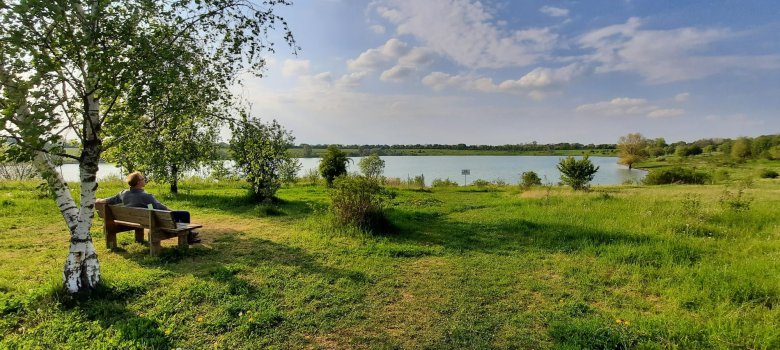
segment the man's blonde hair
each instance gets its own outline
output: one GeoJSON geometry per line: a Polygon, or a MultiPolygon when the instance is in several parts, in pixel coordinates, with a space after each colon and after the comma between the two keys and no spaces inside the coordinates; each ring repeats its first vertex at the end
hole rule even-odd
{"type": "Polygon", "coordinates": [[[135,171],[127,175],[126,179],[126,183],[131,187],[135,187],[140,181],[144,179],[144,175],[140,172],[139,171],[135,171]]]}

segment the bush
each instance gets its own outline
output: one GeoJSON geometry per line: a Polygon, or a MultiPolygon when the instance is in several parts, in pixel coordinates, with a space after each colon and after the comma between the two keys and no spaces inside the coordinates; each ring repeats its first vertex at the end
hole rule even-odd
{"type": "Polygon", "coordinates": [[[250,183],[250,193],[253,199],[265,202],[272,200],[282,183],[294,180],[294,175],[300,167],[299,162],[288,153],[287,148],[294,140],[292,134],[275,121],[265,124],[245,116],[240,122],[231,124],[232,136],[230,147],[231,153],[239,172],[250,183]]]}
{"type": "Polygon", "coordinates": [[[773,170],[767,169],[763,169],[765,170],[762,170],[759,176],[761,177],[759,178],[773,179],[777,178],[780,174],[777,172],[773,170]]]}
{"type": "Polygon", "coordinates": [[[311,168],[306,171],[301,178],[304,182],[312,186],[317,185],[320,176],[318,171],[315,169],[311,168]]]}
{"type": "Polygon", "coordinates": [[[528,172],[523,172],[521,175],[521,186],[525,188],[529,188],[533,186],[540,186],[542,183],[541,178],[535,172],[531,171],[526,171],[528,172]]]}
{"type": "Polygon", "coordinates": [[[565,184],[571,186],[575,191],[588,189],[589,183],[595,177],[595,173],[599,170],[599,167],[593,165],[586,154],[582,159],[578,160],[571,156],[561,159],[557,167],[561,174],[561,181],[565,184]]]}
{"type": "Polygon", "coordinates": [[[330,193],[332,203],[331,210],[336,224],[343,226],[353,226],[370,230],[377,228],[384,222],[384,207],[385,197],[384,192],[377,180],[359,175],[357,176],[343,176],[339,177],[334,181],[332,190],[330,193]]]}
{"type": "Polygon", "coordinates": [[[490,185],[491,184],[489,181],[481,179],[475,179],[472,183],[473,186],[480,187],[486,187],[490,185]]]}
{"type": "Polygon", "coordinates": [[[458,183],[449,179],[449,178],[443,180],[439,178],[437,178],[432,181],[432,187],[457,187],[458,183]]]}
{"type": "Polygon", "coordinates": [[[327,182],[328,186],[332,186],[335,179],[340,176],[347,174],[347,164],[349,160],[344,152],[343,152],[335,145],[329,145],[319,164],[319,170],[321,175],[327,182]]]}
{"type": "Polygon", "coordinates": [[[384,171],[385,165],[385,161],[380,158],[377,154],[372,154],[361,159],[358,164],[360,169],[364,176],[365,176],[377,179],[381,177],[384,171]]]}
{"type": "Polygon", "coordinates": [[[709,174],[695,171],[691,169],[677,167],[675,168],[657,171],[651,171],[644,179],[645,184],[650,185],[675,184],[704,184],[712,180],[709,174]]]}

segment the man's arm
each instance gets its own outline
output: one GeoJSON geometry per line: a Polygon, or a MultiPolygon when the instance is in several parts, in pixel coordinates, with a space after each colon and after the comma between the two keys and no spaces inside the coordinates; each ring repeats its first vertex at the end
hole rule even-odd
{"type": "Polygon", "coordinates": [[[152,198],[152,202],[153,208],[159,210],[163,210],[170,211],[170,209],[157,200],[154,196],[150,195],[152,198]]]}
{"type": "Polygon", "coordinates": [[[111,205],[122,203],[121,196],[121,191],[120,193],[114,196],[105,199],[101,198],[96,199],[97,204],[98,203],[105,203],[111,205]]]}

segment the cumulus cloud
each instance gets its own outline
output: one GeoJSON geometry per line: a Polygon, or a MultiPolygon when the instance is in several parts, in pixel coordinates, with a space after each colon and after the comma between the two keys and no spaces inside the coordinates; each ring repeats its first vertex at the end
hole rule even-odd
{"type": "Polygon", "coordinates": [[[666,30],[641,30],[642,20],[632,17],[625,23],[597,29],[582,35],[578,40],[578,44],[591,52],[585,59],[597,65],[596,72],[612,72],[616,71],[635,72],[642,76],[647,83],[657,84],[703,78],[733,68],[769,69],[780,69],[780,55],[710,55],[700,54],[717,42],[736,37],[738,34],[727,29],[711,28],[704,29],[688,27],[666,30]]]}
{"type": "Polygon", "coordinates": [[[374,25],[369,26],[369,29],[376,34],[384,34],[386,31],[385,27],[381,25],[376,24],[374,25]]]}
{"type": "Polygon", "coordinates": [[[558,36],[548,28],[529,28],[517,30],[507,30],[499,27],[490,11],[481,2],[468,0],[380,0],[375,12],[396,26],[396,33],[403,35],[412,35],[439,54],[448,57],[458,64],[469,67],[480,68],[499,68],[525,66],[536,62],[548,55],[557,43],[558,36]]]}
{"type": "Polygon", "coordinates": [[[310,60],[300,60],[288,59],[284,61],[282,69],[282,73],[284,77],[302,76],[308,74],[310,67],[310,60]]]}
{"type": "Polygon", "coordinates": [[[537,68],[516,80],[505,80],[495,84],[491,78],[469,75],[452,75],[441,72],[434,72],[423,78],[422,83],[438,91],[449,89],[457,89],[469,91],[477,91],[489,93],[493,92],[519,94],[526,94],[535,99],[540,99],[549,95],[552,89],[557,88],[569,82],[582,74],[585,70],[581,65],[574,63],[567,66],[556,68],[537,68]]]}
{"type": "Polygon", "coordinates": [[[408,81],[412,79],[416,71],[414,67],[404,66],[400,65],[396,65],[389,69],[384,71],[380,76],[381,81],[402,82],[408,81]]]}
{"type": "Polygon", "coordinates": [[[380,47],[369,49],[360,54],[357,58],[353,59],[347,61],[347,67],[352,71],[370,71],[378,69],[383,66],[395,61],[410,50],[407,44],[393,37],[380,47]]]}
{"type": "Polygon", "coordinates": [[[346,61],[348,69],[354,73],[362,73],[362,77],[373,71],[390,66],[392,67],[381,72],[380,78],[382,81],[401,82],[412,80],[420,69],[432,63],[436,56],[436,54],[432,49],[424,47],[411,47],[407,44],[395,38],[389,40],[380,47],[370,49],[363,52],[357,58],[346,61]]]}
{"type": "Polygon", "coordinates": [[[684,114],[686,112],[682,109],[656,109],[658,110],[654,110],[647,114],[647,117],[652,118],[666,118],[679,116],[684,114]]]}
{"type": "Polygon", "coordinates": [[[564,17],[568,16],[569,12],[569,10],[564,8],[560,8],[551,6],[544,6],[539,10],[543,13],[550,16],[555,17],[564,17]]]}
{"type": "Polygon", "coordinates": [[[690,97],[690,93],[686,92],[685,92],[677,94],[674,98],[676,102],[686,102],[690,97]]]}
{"type": "Polygon", "coordinates": [[[619,97],[611,100],[589,104],[584,104],[577,107],[575,111],[590,114],[612,116],[624,116],[643,115],[649,118],[665,118],[679,116],[686,112],[681,109],[672,109],[664,108],[660,106],[652,104],[645,99],[637,98],[619,97]]]}
{"type": "Polygon", "coordinates": [[[367,72],[353,72],[344,75],[338,79],[335,83],[337,87],[342,88],[352,88],[358,86],[367,75],[367,72]]]}

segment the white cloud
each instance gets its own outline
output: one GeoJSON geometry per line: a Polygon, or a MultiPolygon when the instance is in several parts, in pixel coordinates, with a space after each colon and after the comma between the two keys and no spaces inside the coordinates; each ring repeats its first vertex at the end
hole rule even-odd
{"type": "Polygon", "coordinates": [[[674,98],[676,102],[684,102],[688,101],[690,97],[690,93],[686,92],[685,92],[677,94],[674,98]]]}
{"type": "Polygon", "coordinates": [[[332,72],[322,72],[314,75],[301,76],[301,80],[303,81],[305,85],[310,86],[331,86],[333,82],[332,72]]]}
{"type": "Polygon", "coordinates": [[[367,50],[362,53],[356,58],[347,61],[347,68],[354,73],[363,73],[361,78],[370,72],[392,65],[392,67],[384,71],[380,76],[381,81],[401,82],[411,80],[420,69],[432,63],[436,56],[435,52],[429,48],[423,47],[411,47],[407,44],[395,38],[389,40],[381,46],[367,50]]]}
{"type": "Polygon", "coordinates": [[[589,104],[584,104],[577,107],[576,111],[582,113],[598,115],[615,116],[624,116],[643,115],[649,118],[665,118],[679,116],[686,112],[682,109],[671,109],[665,108],[652,104],[645,99],[637,98],[620,97],[611,100],[589,104]]]}
{"type": "Polygon", "coordinates": [[[539,10],[543,13],[550,16],[555,17],[564,17],[568,16],[569,12],[569,10],[564,8],[560,8],[551,6],[544,6],[539,10]]]}
{"type": "Polygon", "coordinates": [[[544,88],[561,85],[569,82],[584,73],[584,66],[574,63],[560,68],[546,68],[540,67],[533,70],[517,80],[508,80],[501,83],[501,85],[514,86],[522,88],[544,88]]]}
{"type": "Polygon", "coordinates": [[[557,88],[569,82],[584,73],[584,68],[576,63],[559,68],[537,68],[516,80],[505,80],[499,83],[494,83],[492,79],[473,75],[452,75],[441,72],[434,72],[423,78],[422,83],[438,91],[449,89],[456,89],[492,93],[496,92],[501,93],[526,94],[535,99],[540,99],[549,95],[552,89],[557,88]]]}
{"type": "Polygon", "coordinates": [[[647,114],[647,117],[652,118],[666,118],[679,116],[684,114],[686,112],[682,109],[657,109],[647,114]]]}
{"type": "Polygon", "coordinates": [[[367,75],[367,72],[352,72],[344,75],[335,82],[336,86],[342,88],[352,88],[358,86],[367,75]]]}
{"type": "Polygon", "coordinates": [[[547,28],[534,28],[519,30],[507,30],[498,26],[490,11],[480,1],[460,0],[381,0],[382,6],[376,6],[376,12],[383,18],[396,25],[396,33],[403,35],[412,35],[438,53],[451,59],[458,64],[472,68],[495,68],[524,66],[535,63],[549,54],[556,44],[558,36],[547,28]]]}
{"type": "Polygon", "coordinates": [[[436,55],[434,51],[428,48],[420,47],[416,47],[411,49],[407,54],[399,58],[399,63],[404,65],[418,67],[424,66],[430,64],[434,59],[436,55]]]}
{"type": "Polygon", "coordinates": [[[375,70],[394,61],[409,52],[409,48],[407,44],[393,37],[380,47],[369,49],[360,54],[357,58],[347,61],[348,68],[352,71],[370,71],[375,70]]]}
{"type": "Polygon", "coordinates": [[[398,65],[384,71],[380,76],[381,81],[402,82],[411,80],[414,76],[416,69],[413,67],[398,65]]]}
{"type": "Polygon", "coordinates": [[[282,69],[282,73],[284,77],[302,76],[308,74],[310,67],[310,60],[300,60],[288,59],[284,61],[282,69]]]}
{"type": "Polygon", "coordinates": [[[596,72],[611,72],[616,71],[635,72],[642,76],[646,82],[656,84],[703,78],[732,68],[769,69],[780,69],[780,55],[751,56],[739,55],[702,55],[714,43],[738,36],[730,30],[713,28],[705,29],[689,27],[666,30],[641,30],[642,20],[632,17],[625,23],[601,28],[582,35],[578,41],[580,46],[592,52],[585,59],[598,65],[596,72]]]}
{"type": "Polygon", "coordinates": [[[381,25],[376,24],[374,25],[369,26],[369,28],[373,33],[378,34],[383,34],[386,32],[386,28],[385,27],[381,25]]]}

